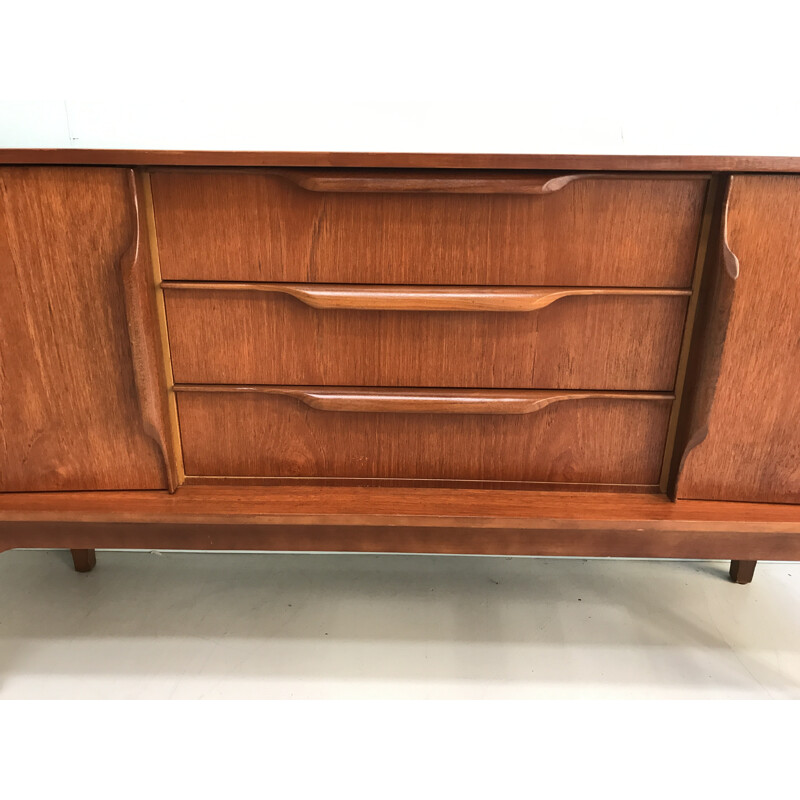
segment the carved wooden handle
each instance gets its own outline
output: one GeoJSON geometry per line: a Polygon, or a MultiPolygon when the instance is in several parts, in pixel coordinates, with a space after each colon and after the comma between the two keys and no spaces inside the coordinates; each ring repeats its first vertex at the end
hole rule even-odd
{"type": "Polygon", "coordinates": [[[543,308],[563,298],[577,296],[690,296],[691,290],[583,287],[476,287],[442,286],[348,285],[324,284],[163,282],[164,289],[186,290],[245,291],[287,294],[313,308],[326,309],[417,311],[461,311],[528,312],[543,308]]]}
{"type": "Polygon", "coordinates": [[[600,177],[597,173],[575,173],[571,174],[501,171],[417,170],[362,170],[294,168],[290,169],[268,169],[267,173],[287,180],[308,191],[345,193],[424,193],[475,194],[515,194],[546,195],[557,191],[575,180],[600,177]]]}
{"type": "Polygon", "coordinates": [[[674,499],[680,496],[680,480],[688,458],[708,436],[711,414],[728,334],[728,327],[736,292],[740,267],[739,260],[731,248],[728,235],[728,217],[732,193],[736,183],[736,175],[722,180],[724,187],[721,203],[715,202],[710,243],[702,278],[685,379],[687,390],[683,393],[674,449],[674,455],[668,482],[669,495],[674,499]]]}
{"type": "Polygon", "coordinates": [[[730,177],[726,191],[722,213],[721,248],[723,266],[730,277],[734,280],[738,279],[740,266],[739,259],[732,250],[729,243],[728,228],[728,221],[731,190],[734,184],[735,176],[730,177]]]}
{"type": "Polygon", "coordinates": [[[168,490],[173,493],[179,485],[178,458],[174,450],[168,425],[170,420],[163,365],[155,291],[156,283],[148,250],[148,228],[143,201],[143,176],[131,169],[128,176],[133,233],[130,246],[120,261],[126,321],[130,344],[135,387],[145,432],[156,442],[164,461],[168,490]]]}
{"type": "Polygon", "coordinates": [[[460,414],[480,414],[503,415],[535,413],[554,403],[598,399],[632,400],[665,402],[674,400],[674,395],[663,393],[638,393],[591,391],[557,391],[535,390],[516,391],[492,390],[388,389],[352,389],[303,386],[299,387],[281,386],[239,386],[184,384],[173,387],[179,392],[210,392],[255,393],[293,397],[318,410],[343,412],[460,414]]]}

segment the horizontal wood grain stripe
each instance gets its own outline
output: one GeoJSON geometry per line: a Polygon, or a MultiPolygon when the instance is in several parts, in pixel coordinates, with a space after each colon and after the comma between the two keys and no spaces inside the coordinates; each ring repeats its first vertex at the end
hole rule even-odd
{"type": "Polygon", "coordinates": [[[376,487],[380,488],[403,487],[411,489],[424,488],[455,489],[453,488],[528,491],[595,492],[623,492],[660,493],[658,484],[646,484],[584,483],[564,481],[548,481],[457,479],[369,478],[266,477],[258,475],[186,475],[184,485],[201,486],[277,486],[298,485],[376,487]]]}
{"type": "Polygon", "coordinates": [[[800,172],[800,156],[704,155],[500,154],[365,152],[294,151],[232,151],[48,148],[0,149],[0,164],[29,164],[224,167],[332,167],[480,169],[587,170],[622,171],[626,170],[706,172],[713,171],[800,172]]]}
{"type": "Polygon", "coordinates": [[[732,525],[686,522],[681,527],[659,521],[638,521],[631,525],[609,527],[609,522],[597,521],[590,528],[552,522],[548,528],[532,529],[514,527],[476,528],[461,524],[445,526],[389,526],[341,524],[242,524],[226,519],[217,523],[184,524],[173,519],[162,523],[123,523],[115,518],[107,522],[38,522],[0,523],[0,551],[13,548],[75,548],[169,550],[265,551],[282,552],[423,553],[479,555],[644,558],[770,560],[800,560],[800,539],[796,522],[787,525],[760,522],[732,525]]]}
{"type": "Polygon", "coordinates": [[[680,500],[672,502],[661,494],[635,494],[463,489],[420,489],[305,486],[272,487],[181,487],[171,496],[166,491],[13,493],[0,494],[0,528],[10,522],[97,522],[142,523],[300,525],[372,525],[544,530],[628,531],[637,533],[645,540],[652,531],[753,532],[780,531],[800,535],[800,506],[735,502],[680,500]]]}
{"type": "Polygon", "coordinates": [[[603,399],[665,402],[674,400],[674,394],[662,393],[611,392],[596,391],[575,392],[533,390],[519,391],[492,390],[374,389],[353,389],[322,387],[267,386],[260,385],[238,386],[192,384],[179,384],[174,387],[175,392],[255,394],[277,395],[295,398],[317,410],[344,412],[478,414],[508,415],[535,413],[555,403],[603,399]]]}
{"type": "Polygon", "coordinates": [[[191,290],[278,293],[288,295],[311,307],[324,309],[433,311],[470,311],[525,312],[536,311],[566,297],[589,296],[691,296],[691,289],[665,289],[598,287],[478,287],[444,286],[366,285],[244,282],[165,281],[161,284],[165,290],[191,290]]]}

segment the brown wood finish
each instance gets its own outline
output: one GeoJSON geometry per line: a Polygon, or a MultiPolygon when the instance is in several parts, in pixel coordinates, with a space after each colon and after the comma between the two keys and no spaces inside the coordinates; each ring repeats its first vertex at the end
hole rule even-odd
{"type": "Polygon", "coordinates": [[[376,397],[367,392],[316,389],[313,393],[282,386],[277,394],[268,394],[270,386],[251,391],[216,387],[216,391],[178,392],[178,406],[187,475],[390,478],[657,484],[670,406],[671,395],[585,396],[575,401],[554,403],[532,415],[518,412],[531,404],[552,399],[535,392],[497,392],[490,406],[486,398],[492,393],[430,393],[384,390],[376,397]],[[507,403],[516,412],[497,415],[507,403]],[[468,409],[471,413],[451,413],[468,409]]]}
{"type": "Polygon", "coordinates": [[[465,170],[443,169],[414,170],[402,169],[293,169],[268,169],[268,174],[283,178],[308,191],[343,193],[416,193],[479,194],[516,194],[547,195],[560,190],[574,181],[592,179],[621,179],[634,180],[673,179],[680,176],[636,172],[620,173],[592,173],[588,172],[564,173],[465,170]]]}
{"type": "Polygon", "coordinates": [[[95,549],[71,549],[71,554],[75,570],[82,573],[90,572],[96,565],[96,553],[95,549]]]}
{"type": "Polygon", "coordinates": [[[800,157],[786,156],[721,155],[717,156],[679,155],[503,154],[294,151],[212,151],[190,150],[46,149],[28,148],[24,149],[0,149],[0,164],[198,167],[298,167],[450,169],[573,170],[610,171],[772,172],[781,173],[800,172],[800,157]]]}
{"type": "Polygon", "coordinates": [[[683,468],[690,454],[707,436],[711,408],[719,376],[721,362],[738,275],[738,262],[730,249],[727,237],[727,218],[732,178],[724,179],[721,193],[711,209],[710,234],[700,288],[696,293],[699,299],[691,341],[688,361],[682,389],[674,449],[668,485],[670,496],[675,497],[683,468]]]}
{"type": "Polygon", "coordinates": [[[478,480],[449,480],[382,478],[322,478],[290,477],[272,478],[245,476],[189,476],[185,478],[184,486],[207,486],[217,488],[223,486],[286,486],[293,485],[330,487],[335,486],[348,486],[386,488],[425,489],[437,488],[452,489],[457,488],[526,491],[544,492],[542,491],[579,492],[657,493],[658,487],[651,484],[618,484],[579,482],[555,482],[478,480]]]}
{"type": "Polygon", "coordinates": [[[92,568],[95,547],[374,551],[732,559],[731,579],[748,583],[758,559],[800,559],[800,198],[800,177],[735,175],[725,203],[707,170],[800,170],[800,159],[737,159],[395,154],[1,151],[0,162],[142,164],[149,170],[17,166],[0,169],[0,551],[14,546],[71,548],[76,568],[92,568]],[[691,284],[697,314],[676,380],[676,359],[691,284]],[[656,492],[664,461],[673,465],[669,487],[682,498],[672,502],[656,492]],[[206,485],[174,487],[184,479],[178,411],[190,480],[206,485]],[[173,387],[172,357],[179,378],[192,384],[173,387]],[[691,276],[706,249],[704,273],[691,276]]]}
{"type": "Polygon", "coordinates": [[[427,489],[362,489],[350,487],[181,487],[173,496],[163,492],[37,493],[0,496],[0,550],[16,547],[279,550],[284,551],[422,552],[524,555],[641,557],[645,558],[800,559],[800,507],[789,505],[688,501],[671,502],[662,495],[427,489]]]}
{"type": "Polygon", "coordinates": [[[619,179],[589,178],[572,182],[550,195],[351,194],[311,192],[266,171],[201,173],[166,171],[151,174],[163,278],[168,280],[269,281],[393,284],[689,287],[707,182],[703,177],[664,179],[619,179]]]}
{"type": "Polygon", "coordinates": [[[360,310],[532,312],[542,309],[560,300],[571,297],[628,296],[632,297],[691,296],[691,289],[656,289],[613,287],[477,287],[451,286],[414,286],[237,282],[189,282],[173,281],[162,283],[163,289],[244,292],[254,292],[288,295],[308,306],[319,309],[360,310]]]}
{"type": "Polygon", "coordinates": [[[637,529],[616,522],[594,523],[591,528],[554,523],[548,528],[503,528],[370,526],[334,525],[322,521],[307,525],[236,524],[228,520],[213,524],[183,524],[173,515],[167,523],[114,522],[99,524],[79,522],[0,524],[0,552],[16,547],[43,548],[95,547],[104,549],[205,550],[419,553],[522,556],[706,559],[800,560],[800,536],[794,531],[775,531],[769,526],[747,525],[745,532],[692,522],[694,530],[678,530],[663,523],[641,523],[637,529]],[[753,533],[755,527],[768,527],[764,533],[753,533]],[[715,527],[711,533],[705,527],[715,527]]]}
{"type": "Polygon", "coordinates": [[[565,492],[519,492],[514,490],[423,488],[410,492],[401,488],[365,488],[341,486],[211,487],[184,487],[170,495],[164,491],[127,491],[0,494],[0,524],[81,522],[105,524],[114,522],[141,523],[222,524],[314,525],[427,527],[548,529],[605,531],[612,527],[635,532],[723,533],[727,531],[756,534],[773,532],[797,534],[800,545],[800,505],[687,500],[671,501],[662,494],[628,494],[565,492]]]}
{"type": "Polygon", "coordinates": [[[344,193],[438,193],[463,194],[521,194],[544,195],[556,192],[575,180],[607,176],[588,173],[556,174],[530,172],[459,170],[385,170],[274,169],[269,171],[270,175],[283,178],[308,191],[344,193]]]}
{"type": "Polygon", "coordinates": [[[164,378],[162,346],[158,322],[157,291],[151,259],[147,217],[143,202],[142,176],[130,170],[129,181],[135,230],[132,246],[121,262],[128,334],[130,340],[135,382],[145,430],[157,443],[163,456],[168,489],[173,492],[179,484],[177,465],[178,459],[170,426],[169,402],[164,378]]]}
{"type": "Polygon", "coordinates": [[[695,262],[695,266],[691,294],[688,304],[674,386],[675,399],[671,413],[659,487],[665,494],[672,490],[678,469],[677,463],[682,456],[677,454],[679,446],[685,453],[685,440],[686,432],[691,426],[683,405],[690,363],[690,352],[702,296],[701,291],[713,228],[720,203],[719,198],[727,180],[714,175],[709,183],[695,262]],[[683,418],[684,424],[681,429],[680,424],[683,418]]]}
{"type": "MultiPolygon", "coordinates": [[[[158,331],[161,367],[159,373],[166,395],[167,418],[170,437],[169,451],[173,459],[172,471],[176,485],[181,485],[185,479],[175,396],[172,389],[174,382],[165,308],[164,293],[161,287],[162,282],[149,174],[140,171],[137,176],[145,209],[152,271],[152,284],[156,313],[154,324],[158,331]]],[[[169,490],[174,491],[173,485],[169,490]]]]}
{"type": "Polygon", "coordinates": [[[674,395],[613,392],[559,392],[539,390],[518,391],[423,389],[355,389],[343,387],[332,388],[305,386],[213,386],[184,384],[175,386],[175,392],[240,394],[256,394],[291,397],[312,408],[327,411],[347,412],[449,414],[488,414],[499,415],[536,413],[556,403],[575,401],[602,400],[671,401],[674,395]]]}
{"type": "Polygon", "coordinates": [[[732,581],[738,584],[745,585],[752,582],[757,561],[753,560],[732,560],[730,568],[730,576],[732,581]]]}
{"type": "MultiPolygon", "coordinates": [[[[331,301],[365,305],[429,305],[437,309],[452,301],[458,309],[474,306],[475,311],[432,311],[318,310],[295,300],[292,284],[287,295],[245,290],[230,291],[216,284],[208,289],[177,289],[167,283],[165,294],[175,380],[184,383],[278,383],[362,386],[476,387],[672,391],[687,303],[685,290],[574,290],[591,296],[570,297],[571,290],[520,290],[504,289],[492,298],[483,295],[484,289],[436,288],[421,289],[422,299],[410,288],[402,290],[348,287],[331,301]],[[516,309],[556,300],[561,299],[535,313],[488,313],[479,311],[497,301],[516,309]]],[[[329,302],[327,293],[320,302],[329,302]]]]}
{"type": "Polygon", "coordinates": [[[689,453],[677,486],[678,497],[800,504],[800,303],[800,179],[787,176],[736,176],[732,179],[727,216],[727,238],[733,255],[727,256],[728,274],[738,273],[736,293],[729,297],[729,320],[721,343],[718,376],[709,400],[708,433],[700,445],[689,453]]]}
{"type": "Polygon", "coordinates": [[[0,491],[124,489],[152,489],[166,486],[162,455],[155,441],[148,436],[138,402],[126,313],[121,263],[135,238],[135,226],[130,213],[129,172],[119,169],[33,168],[13,167],[0,169],[0,491]]]}

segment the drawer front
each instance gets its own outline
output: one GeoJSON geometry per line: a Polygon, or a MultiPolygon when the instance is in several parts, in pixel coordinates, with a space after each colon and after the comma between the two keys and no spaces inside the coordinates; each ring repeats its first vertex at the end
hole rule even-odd
{"type": "Polygon", "coordinates": [[[252,288],[230,286],[216,290],[176,287],[165,292],[174,377],[177,383],[242,384],[299,384],[383,386],[607,389],[672,391],[688,297],[685,292],[670,295],[632,289],[633,294],[569,295],[578,290],[509,292],[491,295],[484,291],[434,290],[416,295],[403,289],[301,285],[293,297],[290,285],[282,284],[252,288]],[[538,310],[461,310],[472,306],[491,307],[494,301],[498,309],[543,307],[538,310]],[[390,310],[404,303],[414,308],[435,308],[439,310],[390,310]]]}
{"type": "Polygon", "coordinates": [[[582,397],[555,402],[527,413],[506,413],[524,411],[540,401],[523,399],[548,392],[444,392],[409,390],[378,392],[260,387],[259,391],[212,391],[207,386],[199,391],[178,391],[178,404],[186,475],[301,478],[414,479],[493,481],[582,482],[597,484],[657,485],[671,404],[670,395],[630,395],[626,397],[582,397]]]}
{"type": "Polygon", "coordinates": [[[368,172],[297,170],[201,173],[188,171],[153,172],[152,185],[162,274],[165,279],[400,284],[551,285],[689,287],[707,183],[705,177],[584,175],[570,176],[535,173],[507,173],[505,177],[480,179],[481,172],[458,177],[424,178],[398,169],[387,179],[368,172]]]}

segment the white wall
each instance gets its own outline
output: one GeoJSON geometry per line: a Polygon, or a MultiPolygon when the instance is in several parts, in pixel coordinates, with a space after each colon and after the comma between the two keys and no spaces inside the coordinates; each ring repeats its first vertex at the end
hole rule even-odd
{"type": "Polygon", "coordinates": [[[107,3],[52,4],[34,1],[3,12],[4,43],[0,53],[0,147],[35,147],[665,154],[800,156],[800,60],[797,40],[800,4],[796,2],[644,2],[452,3],[410,1],[403,3],[227,3],[204,8],[199,4],[141,1],[112,11],[107,3]]]}

